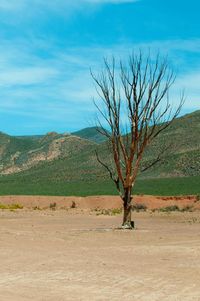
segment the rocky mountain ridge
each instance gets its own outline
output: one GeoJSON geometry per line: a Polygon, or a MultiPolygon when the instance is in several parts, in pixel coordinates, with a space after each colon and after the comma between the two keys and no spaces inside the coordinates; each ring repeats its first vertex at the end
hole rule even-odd
{"type": "MultiPolygon", "coordinates": [[[[38,173],[38,177],[45,174],[45,177],[57,175],[57,178],[63,176],[67,179],[75,179],[93,176],[94,177],[101,177],[106,174],[99,165],[95,157],[94,151],[97,149],[99,153],[104,160],[108,159],[108,151],[102,137],[95,128],[87,128],[71,134],[67,133],[61,134],[54,132],[47,133],[46,135],[26,136],[22,136],[14,137],[0,132],[0,175],[18,174],[27,171],[31,173],[34,168],[34,174],[38,173]]],[[[147,172],[145,176],[150,177],[191,176],[200,175],[200,110],[176,119],[172,126],[170,127],[161,135],[154,142],[147,151],[145,155],[146,160],[150,160],[155,155],[156,151],[163,148],[167,144],[172,145],[170,151],[165,160],[158,166],[147,172]]]]}

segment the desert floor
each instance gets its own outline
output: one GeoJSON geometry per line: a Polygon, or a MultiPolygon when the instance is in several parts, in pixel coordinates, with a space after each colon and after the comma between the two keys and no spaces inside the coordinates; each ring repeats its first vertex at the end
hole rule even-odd
{"type": "MultiPolygon", "coordinates": [[[[174,301],[195,301],[200,300],[200,211],[190,212],[165,213],[151,212],[133,213],[133,218],[136,224],[136,230],[119,230],[122,215],[110,216],[86,207],[77,209],[35,210],[28,208],[13,211],[5,210],[0,210],[0,301],[48,301],[87,300],[112,301],[116,300],[145,301],[163,301],[167,300],[174,301]]],[[[9,197],[0,200],[9,203],[17,200],[9,197]]]]}

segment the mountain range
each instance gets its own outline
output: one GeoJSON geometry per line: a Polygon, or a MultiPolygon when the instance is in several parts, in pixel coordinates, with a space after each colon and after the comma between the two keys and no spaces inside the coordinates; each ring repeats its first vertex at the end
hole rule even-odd
{"type": "MultiPolygon", "coordinates": [[[[0,175],[2,180],[14,175],[16,179],[22,177],[28,179],[32,182],[42,180],[46,182],[51,181],[56,182],[63,181],[67,183],[98,181],[108,179],[107,172],[99,164],[96,159],[95,150],[97,150],[100,157],[104,160],[109,160],[109,155],[105,138],[97,131],[96,127],[84,129],[80,131],[72,133],[59,134],[55,132],[50,132],[45,135],[31,136],[11,136],[4,133],[0,133],[0,175]]],[[[159,136],[147,150],[144,157],[144,162],[150,162],[154,157],[157,152],[166,146],[170,149],[158,165],[139,175],[140,178],[164,178],[175,177],[200,176],[200,109],[190,114],[177,118],[171,126],[159,136]]]]}

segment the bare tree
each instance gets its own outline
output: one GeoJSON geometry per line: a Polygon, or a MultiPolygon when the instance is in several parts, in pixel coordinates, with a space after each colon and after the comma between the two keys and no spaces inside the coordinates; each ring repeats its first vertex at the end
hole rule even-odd
{"type": "MultiPolygon", "coordinates": [[[[130,56],[126,64],[121,61],[117,65],[114,57],[110,63],[105,58],[103,71],[96,76],[91,72],[93,78],[95,82],[100,101],[94,101],[100,115],[98,118],[98,128],[101,134],[107,137],[113,162],[110,166],[107,161],[103,162],[98,153],[96,152],[97,159],[109,173],[110,177],[114,182],[122,200],[124,209],[123,224],[122,226],[126,228],[132,228],[131,216],[132,206],[132,191],[139,171],[141,167],[141,163],[145,149],[157,136],[170,126],[179,113],[183,104],[183,94],[180,98],[180,101],[176,109],[169,99],[169,90],[175,80],[174,72],[170,69],[167,58],[161,58],[158,53],[154,60],[149,53],[146,57],[140,50],[139,54],[134,54],[130,56]]],[[[147,166],[142,169],[146,170],[151,167],[160,160],[161,154],[158,154],[157,158],[147,166]]]]}

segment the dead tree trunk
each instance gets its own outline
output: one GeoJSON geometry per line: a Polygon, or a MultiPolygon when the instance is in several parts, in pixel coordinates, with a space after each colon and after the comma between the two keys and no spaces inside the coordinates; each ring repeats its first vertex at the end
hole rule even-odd
{"type": "Polygon", "coordinates": [[[123,199],[123,210],[124,208],[123,217],[123,222],[122,227],[127,228],[133,228],[131,220],[132,206],[132,202],[131,189],[130,187],[126,189],[125,190],[125,191],[123,199]]]}
{"type": "MultiPolygon", "coordinates": [[[[135,182],[146,147],[151,144],[154,139],[169,127],[174,120],[179,114],[184,101],[184,95],[181,96],[180,102],[175,110],[173,110],[173,101],[170,103],[169,92],[170,88],[175,79],[173,72],[169,67],[166,58],[161,58],[159,54],[155,58],[151,58],[150,53],[146,58],[140,50],[139,55],[135,54],[130,56],[127,64],[120,61],[118,67],[116,68],[114,57],[111,63],[104,59],[104,70],[98,76],[92,75],[97,87],[97,92],[101,102],[95,104],[99,113],[98,122],[99,126],[98,131],[107,138],[108,144],[108,149],[111,154],[111,162],[105,158],[105,162],[101,161],[96,151],[97,159],[108,172],[116,186],[124,205],[123,228],[133,229],[133,223],[131,222],[132,200],[131,193],[135,182]]],[[[150,168],[160,160],[160,155],[143,170],[150,168]]]]}

